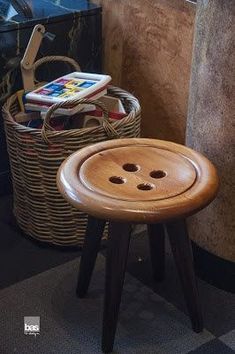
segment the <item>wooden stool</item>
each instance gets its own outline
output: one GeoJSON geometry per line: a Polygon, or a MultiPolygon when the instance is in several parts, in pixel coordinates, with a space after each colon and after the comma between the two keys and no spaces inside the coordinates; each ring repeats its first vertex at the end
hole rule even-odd
{"type": "Polygon", "coordinates": [[[89,215],[85,241],[78,278],[77,293],[80,298],[84,297],[87,292],[104,228],[106,221],[109,221],[109,237],[107,249],[102,349],[106,353],[112,352],[126,267],[130,237],[131,223],[146,223],[148,228],[153,274],[156,280],[161,280],[164,276],[164,230],[162,222],[166,223],[166,227],[178,271],[182,284],[184,295],[194,331],[199,332],[203,330],[203,321],[198,296],[198,292],[194,270],[191,246],[184,219],[208,205],[214,198],[218,189],[218,179],[216,171],[212,164],[200,154],[184,146],[170,142],[150,139],[119,139],[100,143],[87,147],[71,155],[61,166],[58,173],[58,187],[63,196],[74,206],[89,215]]]}

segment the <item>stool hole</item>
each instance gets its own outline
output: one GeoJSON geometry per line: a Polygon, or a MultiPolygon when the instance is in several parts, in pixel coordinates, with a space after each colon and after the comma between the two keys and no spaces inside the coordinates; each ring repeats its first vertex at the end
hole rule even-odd
{"type": "Polygon", "coordinates": [[[165,172],[162,170],[154,170],[150,172],[150,176],[153,178],[158,179],[162,178],[166,176],[166,172],[165,172]]]}
{"type": "Polygon", "coordinates": [[[149,183],[144,183],[137,185],[137,187],[140,191],[141,190],[145,191],[152,190],[154,187],[155,186],[149,183]]]}
{"type": "Polygon", "coordinates": [[[125,171],[130,172],[135,172],[139,170],[141,168],[137,165],[132,163],[127,163],[122,166],[125,171]]]}
{"type": "Polygon", "coordinates": [[[122,184],[126,182],[126,181],[123,177],[115,176],[111,176],[109,179],[110,182],[116,184],[122,184]]]}

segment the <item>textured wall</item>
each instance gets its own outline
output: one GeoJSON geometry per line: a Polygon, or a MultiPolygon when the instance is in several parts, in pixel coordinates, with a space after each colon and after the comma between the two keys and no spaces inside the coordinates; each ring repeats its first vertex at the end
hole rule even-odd
{"type": "Polygon", "coordinates": [[[194,57],[192,68],[192,77],[190,91],[187,133],[187,144],[208,156],[218,169],[221,184],[218,198],[205,210],[190,219],[190,235],[200,246],[221,257],[235,262],[235,230],[234,226],[235,206],[235,192],[234,183],[235,179],[234,138],[234,118],[235,106],[234,102],[235,86],[235,0],[198,0],[198,5],[195,34],[194,57]]]}
{"type": "Polygon", "coordinates": [[[96,0],[96,2],[103,5],[104,65],[104,70],[112,75],[114,84],[118,85],[134,93],[140,100],[143,111],[143,119],[142,128],[143,136],[163,138],[180,142],[184,142],[190,72],[192,52],[192,44],[195,6],[180,0],[96,0]]]}

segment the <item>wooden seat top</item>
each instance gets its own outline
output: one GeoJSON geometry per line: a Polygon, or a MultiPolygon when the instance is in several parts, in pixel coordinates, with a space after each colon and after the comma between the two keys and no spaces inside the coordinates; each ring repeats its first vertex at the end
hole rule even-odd
{"type": "Polygon", "coordinates": [[[94,216],[108,220],[114,220],[147,223],[161,222],[166,220],[185,217],[194,213],[206,206],[214,199],[218,189],[218,179],[216,171],[211,162],[202,155],[187,147],[170,142],[152,139],[135,138],[131,139],[119,139],[98,143],[82,149],[75,153],[65,160],[58,171],[57,182],[58,187],[63,196],[74,206],[80,210],[94,216]]]}

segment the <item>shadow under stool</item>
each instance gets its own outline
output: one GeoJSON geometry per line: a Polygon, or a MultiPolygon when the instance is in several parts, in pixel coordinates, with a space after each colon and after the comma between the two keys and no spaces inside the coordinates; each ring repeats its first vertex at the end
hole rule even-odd
{"type": "Polygon", "coordinates": [[[117,139],[99,143],[85,148],[73,154],[63,162],[58,172],[57,184],[61,193],[73,206],[89,215],[84,245],[78,277],[77,294],[81,298],[86,295],[106,222],[109,221],[109,234],[107,247],[103,323],[102,348],[104,353],[112,353],[125,274],[130,238],[131,226],[134,222],[147,224],[152,266],[154,278],[158,281],[164,279],[164,224],[165,224],[181,283],[193,330],[197,332],[203,331],[203,322],[193,264],[191,245],[185,222],[186,217],[195,213],[205,207],[215,198],[218,188],[218,177],[215,169],[208,159],[189,148],[175,143],[152,139],[135,138],[131,139],[117,139]]]}

